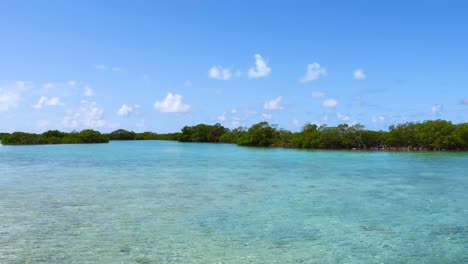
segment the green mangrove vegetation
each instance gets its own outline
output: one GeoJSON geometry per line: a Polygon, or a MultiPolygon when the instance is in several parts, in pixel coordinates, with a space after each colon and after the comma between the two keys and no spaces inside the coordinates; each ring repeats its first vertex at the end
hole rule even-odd
{"type": "Polygon", "coordinates": [[[1,139],[1,143],[4,145],[27,145],[50,144],[73,144],[96,143],[105,143],[109,142],[109,138],[97,131],[88,129],[80,132],[72,132],[68,133],[55,130],[50,130],[41,134],[28,133],[20,132],[15,132],[11,134],[4,134],[1,139]]]}
{"type": "Polygon", "coordinates": [[[111,140],[178,140],[180,136],[180,133],[175,133],[159,134],[152,132],[147,132],[137,133],[132,131],[128,131],[123,129],[119,129],[117,130],[112,132],[108,134],[106,134],[109,138],[111,140]]]}
{"type": "Polygon", "coordinates": [[[176,140],[180,142],[203,142],[236,144],[241,146],[294,148],[309,149],[368,149],[375,150],[379,149],[386,150],[468,150],[468,123],[454,124],[449,121],[441,120],[431,120],[422,122],[411,122],[390,126],[388,131],[380,131],[366,130],[363,125],[357,124],[353,125],[343,124],[333,127],[329,127],[325,125],[306,124],[300,132],[293,132],[279,128],[266,122],[261,122],[253,125],[249,128],[241,127],[231,130],[218,123],[214,125],[201,124],[183,127],[180,133],[159,134],[151,132],[138,133],[121,129],[105,134],[92,130],[86,130],[68,133],[53,130],[38,134],[16,132],[11,134],[5,133],[0,133],[1,143],[5,145],[55,144],[98,143],[106,143],[110,140],[176,140]]]}
{"type": "Polygon", "coordinates": [[[335,127],[328,127],[324,125],[306,124],[300,132],[291,132],[265,122],[258,123],[247,129],[243,127],[231,130],[218,124],[212,125],[201,124],[194,126],[185,126],[178,140],[182,142],[217,142],[232,143],[244,146],[275,147],[315,149],[353,149],[424,150],[468,150],[468,123],[456,124],[443,120],[431,120],[423,122],[411,122],[390,126],[388,131],[378,131],[366,130],[363,125],[358,124],[354,125],[342,124],[335,127]]]}

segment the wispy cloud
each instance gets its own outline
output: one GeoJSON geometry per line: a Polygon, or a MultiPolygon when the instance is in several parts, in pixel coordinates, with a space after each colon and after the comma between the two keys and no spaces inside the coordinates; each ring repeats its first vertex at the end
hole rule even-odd
{"type": "Polygon", "coordinates": [[[337,118],[342,121],[349,121],[350,119],[350,117],[346,115],[340,114],[342,113],[337,113],[337,118]]]}
{"type": "Polygon", "coordinates": [[[265,119],[271,119],[272,118],[272,114],[264,113],[262,113],[262,117],[265,119]]]}
{"type": "Polygon", "coordinates": [[[226,119],[226,114],[228,113],[224,112],[216,118],[220,121],[225,121],[226,119]]]}
{"type": "Polygon", "coordinates": [[[184,104],[182,100],[182,95],[176,94],[168,93],[164,100],[160,101],[156,101],[154,105],[155,110],[160,111],[158,112],[175,113],[181,113],[190,111],[190,105],[184,104]]]}
{"type": "Polygon", "coordinates": [[[94,92],[92,88],[89,86],[85,86],[84,91],[84,96],[89,97],[93,96],[94,92]]]}
{"type": "Polygon", "coordinates": [[[327,73],[326,69],[316,62],[307,65],[306,73],[305,76],[301,77],[300,80],[301,82],[305,83],[313,81],[319,79],[319,78],[327,75],[327,73]]]}
{"type": "Polygon", "coordinates": [[[110,66],[102,64],[96,64],[98,65],[93,65],[94,69],[101,71],[105,71],[109,70],[113,72],[118,72],[122,71],[122,68],[117,66],[110,66]]]}
{"type": "Polygon", "coordinates": [[[432,115],[441,115],[443,111],[443,105],[441,104],[436,104],[432,106],[431,111],[432,115]]]}
{"type": "Polygon", "coordinates": [[[0,112],[5,112],[17,107],[22,98],[22,94],[34,85],[30,82],[21,81],[17,81],[12,84],[7,85],[4,87],[0,87],[0,112]]]}
{"type": "Polygon", "coordinates": [[[106,70],[109,68],[105,65],[100,64],[98,65],[94,65],[94,68],[97,70],[106,70]]]}
{"type": "Polygon", "coordinates": [[[330,108],[334,107],[338,104],[337,100],[333,98],[329,98],[329,99],[324,100],[322,104],[323,107],[330,108]]]}
{"type": "Polygon", "coordinates": [[[260,78],[268,76],[271,72],[271,68],[268,65],[264,58],[259,54],[255,54],[255,66],[249,69],[248,73],[248,77],[251,78],[260,78]]]}
{"type": "Polygon", "coordinates": [[[312,93],[312,97],[318,98],[320,97],[324,97],[325,95],[325,93],[320,91],[315,91],[313,92],[312,93]]]}
{"type": "Polygon", "coordinates": [[[45,96],[41,96],[36,104],[32,105],[33,108],[37,110],[41,109],[44,106],[56,106],[63,105],[63,103],[61,102],[59,97],[53,97],[49,98],[45,96]]]}

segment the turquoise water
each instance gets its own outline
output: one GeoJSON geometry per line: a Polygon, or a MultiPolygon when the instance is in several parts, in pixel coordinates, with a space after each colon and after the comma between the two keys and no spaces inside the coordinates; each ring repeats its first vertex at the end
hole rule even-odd
{"type": "Polygon", "coordinates": [[[75,145],[0,147],[0,263],[468,263],[468,153],[454,153],[315,151],[246,148],[222,144],[197,144],[153,141],[135,142],[114,142],[96,145],[75,145]]]}

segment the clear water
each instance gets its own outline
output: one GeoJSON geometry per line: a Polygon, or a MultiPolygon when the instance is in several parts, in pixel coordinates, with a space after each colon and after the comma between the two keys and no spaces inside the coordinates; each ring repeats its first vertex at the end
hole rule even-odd
{"type": "Polygon", "coordinates": [[[0,263],[468,263],[468,153],[436,153],[313,151],[244,148],[231,145],[146,141],[142,142],[115,142],[97,145],[76,145],[0,147],[0,263]]]}

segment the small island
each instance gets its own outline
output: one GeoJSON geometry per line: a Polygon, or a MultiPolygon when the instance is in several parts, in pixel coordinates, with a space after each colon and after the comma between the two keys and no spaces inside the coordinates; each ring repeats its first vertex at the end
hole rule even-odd
{"type": "Polygon", "coordinates": [[[0,133],[0,138],[3,145],[63,144],[100,143],[107,143],[111,140],[176,140],[180,142],[230,143],[242,146],[295,148],[302,149],[348,149],[371,150],[468,150],[468,123],[454,124],[448,121],[438,119],[421,122],[411,122],[390,126],[388,131],[381,131],[366,130],[363,125],[357,124],[353,125],[343,124],[333,127],[329,127],[325,125],[306,124],[300,132],[293,132],[279,128],[275,125],[271,125],[267,122],[262,122],[255,124],[249,128],[241,127],[231,130],[218,123],[214,125],[200,124],[193,126],[186,126],[178,133],[159,134],[152,132],[146,132],[138,133],[121,129],[105,134],[92,130],[84,130],[80,132],[72,132],[68,133],[52,130],[39,134],[16,132],[11,134],[5,133],[0,133]]]}

